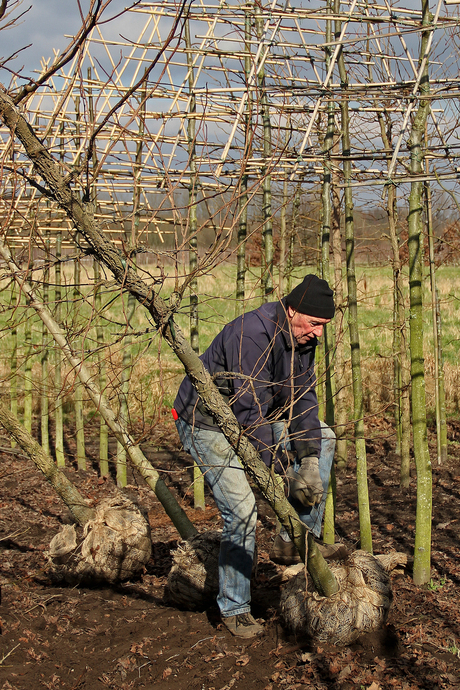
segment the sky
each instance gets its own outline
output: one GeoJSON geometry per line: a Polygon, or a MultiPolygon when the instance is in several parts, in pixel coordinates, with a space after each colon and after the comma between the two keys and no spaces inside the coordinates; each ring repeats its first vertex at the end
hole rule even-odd
{"type": "MultiPolygon", "coordinates": [[[[16,70],[24,65],[26,74],[31,74],[33,70],[39,68],[42,56],[46,59],[53,57],[53,49],[63,50],[68,44],[70,39],[65,36],[73,35],[78,31],[81,25],[81,20],[77,0],[22,0],[21,4],[17,2],[9,19],[19,15],[28,10],[13,27],[1,31],[0,56],[4,59],[12,54],[17,50],[30,44],[33,45],[20,53],[10,65],[16,70]]],[[[108,18],[116,14],[129,4],[126,0],[113,0],[107,11],[108,18]]],[[[89,0],[81,0],[82,10],[86,11],[89,6],[89,0]]],[[[122,18],[118,23],[119,31],[127,30],[122,18]]],[[[5,18],[0,24],[0,28],[6,24],[5,18]]],[[[2,73],[2,81],[8,78],[2,73]]]]}

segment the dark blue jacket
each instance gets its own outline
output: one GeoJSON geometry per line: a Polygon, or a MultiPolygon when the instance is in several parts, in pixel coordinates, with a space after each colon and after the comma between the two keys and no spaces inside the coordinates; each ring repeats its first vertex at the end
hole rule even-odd
{"type": "MultiPolygon", "coordinates": [[[[315,387],[314,359],[317,342],[316,338],[301,346],[292,338],[286,313],[285,301],[281,301],[265,304],[258,309],[245,314],[226,325],[213,341],[201,358],[207,370],[214,376],[214,380],[223,396],[230,405],[238,421],[268,466],[275,462],[275,468],[279,473],[286,465],[286,459],[276,445],[272,428],[273,421],[289,420],[289,437],[300,460],[307,455],[320,455],[321,438],[315,387]]],[[[190,424],[209,429],[218,428],[213,419],[205,410],[188,377],[185,377],[178,392],[174,406],[179,416],[190,424]]]]}

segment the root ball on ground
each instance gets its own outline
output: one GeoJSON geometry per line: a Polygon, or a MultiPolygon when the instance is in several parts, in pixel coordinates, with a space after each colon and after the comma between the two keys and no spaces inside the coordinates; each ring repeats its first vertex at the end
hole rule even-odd
{"type": "Polygon", "coordinates": [[[137,506],[124,496],[103,500],[96,508],[94,518],[77,531],[73,525],[66,525],[52,540],[47,554],[54,574],[72,584],[91,584],[104,582],[113,583],[131,578],[139,573],[151,555],[151,537],[149,524],[137,506]]]}
{"type": "Polygon", "coordinates": [[[351,554],[346,562],[338,564],[329,563],[339,585],[339,591],[331,597],[320,596],[313,588],[312,582],[306,579],[304,568],[288,579],[282,590],[281,599],[281,613],[286,627],[296,634],[306,634],[314,641],[340,645],[352,644],[361,634],[376,631],[386,622],[392,598],[390,575],[391,570],[407,561],[405,554],[395,553],[382,556],[374,556],[364,551],[360,550],[351,554]]]}
{"type": "Polygon", "coordinates": [[[196,610],[203,609],[214,603],[219,589],[218,563],[221,537],[221,532],[211,531],[201,534],[197,534],[187,540],[181,541],[176,549],[172,554],[173,566],[168,576],[167,589],[171,601],[182,608],[189,610],[196,610]]]}
{"type": "MultiPolygon", "coordinates": [[[[190,538],[179,543],[177,549],[172,552],[173,566],[168,576],[167,589],[170,601],[179,607],[189,610],[203,610],[215,604],[219,589],[219,572],[218,568],[221,539],[221,531],[210,531],[201,534],[197,534],[190,538]]],[[[254,555],[254,563],[253,574],[257,563],[257,548],[254,555]]]]}

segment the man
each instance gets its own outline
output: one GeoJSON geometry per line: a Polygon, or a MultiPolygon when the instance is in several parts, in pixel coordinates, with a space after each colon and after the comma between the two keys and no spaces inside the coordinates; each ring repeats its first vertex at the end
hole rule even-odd
{"type": "MultiPolygon", "coordinates": [[[[325,325],[332,319],[335,310],[332,291],[327,282],[308,274],[300,284],[281,301],[269,303],[239,317],[225,326],[201,358],[223,396],[231,407],[242,428],[261,455],[264,462],[288,482],[290,498],[302,521],[319,538],[336,439],[331,429],[319,422],[314,369],[316,345],[325,325]]],[[[251,616],[250,597],[250,582],[255,545],[256,515],[255,499],[238,458],[211,416],[206,411],[187,376],[181,384],[174,406],[177,429],[185,450],[189,452],[201,469],[212,491],[223,520],[219,565],[219,592],[217,600],[223,622],[233,635],[249,638],[262,633],[264,628],[251,616]]],[[[295,548],[285,531],[281,530],[275,539],[269,556],[276,562],[290,564],[300,560],[295,548]]]]}

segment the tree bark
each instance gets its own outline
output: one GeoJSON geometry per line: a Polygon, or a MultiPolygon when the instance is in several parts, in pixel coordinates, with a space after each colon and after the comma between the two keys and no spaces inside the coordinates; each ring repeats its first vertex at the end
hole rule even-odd
{"type": "MultiPolygon", "coordinates": [[[[372,540],[367,473],[367,462],[364,433],[364,416],[360,346],[358,324],[358,313],[354,247],[354,232],[353,199],[352,190],[349,184],[351,180],[351,145],[350,141],[348,97],[345,93],[348,86],[348,77],[342,52],[340,52],[338,62],[341,84],[344,92],[340,105],[342,129],[342,149],[344,157],[343,170],[345,189],[345,231],[348,298],[348,317],[351,353],[353,389],[355,445],[356,449],[358,502],[360,528],[361,548],[372,554],[372,540]]],[[[339,14],[339,0],[335,0],[335,14],[339,14]]],[[[336,21],[336,35],[340,35],[340,21],[336,21]]]]}
{"type": "MultiPolygon", "coordinates": [[[[392,248],[393,288],[393,361],[395,416],[397,443],[396,453],[400,454],[401,460],[400,480],[401,486],[407,488],[410,482],[410,442],[411,436],[409,392],[407,347],[406,346],[407,338],[401,262],[399,254],[400,250],[397,231],[397,202],[396,189],[393,184],[389,184],[387,190],[387,210],[390,239],[392,248]]],[[[391,159],[391,122],[389,114],[386,115],[388,128],[385,124],[383,114],[379,113],[380,130],[384,147],[388,151],[387,160],[389,165],[391,159]]]]}
{"type": "MultiPolygon", "coordinates": [[[[422,296],[423,268],[422,203],[423,181],[412,181],[409,200],[408,237],[409,259],[410,307],[410,346],[412,391],[411,396],[414,454],[417,472],[417,493],[416,526],[413,575],[415,584],[420,585],[430,581],[432,498],[432,473],[427,438],[426,405],[423,345],[423,300],[422,296]]],[[[416,175],[422,172],[423,151],[422,146],[430,104],[428,99],[423,100],[423,95],[429,92],[428,63],[426,59],[420,86],[422,96],[413,123],[409,142],[411,174],[416,175]]],[[[422,35],[420,54],[420,63],[425,57],[430,31],[426,29],[431,21],[428,0],[422,0],[422,23],[425,29],[422,35]]]]}
{"type": "Polygon", "coordinates": [[[10,435],[41,471],[68,507],[76,521],[80,524],[84,524],[94,517],[94,512],[88,505],[87,500],[80,494],[76,488],[56,466],[51,457],[45,453],[43,449],[11,412],[0,402],[0,423],[10,435]]]}
{"type": "MultiPolygon", "coordinates": [[[[20,140],[37,171],[47,183],[56,201],[66,212],[79,232],[89,243],[93,251],[112,273],[119,284],[134,295],[148,310],[163,336],[184,366],[207,411],[211,414],[229,442],[235,450],[248,473],[256,482],[265,497],[273,507],[281,523],[287,530],[305,561],[304,529],[297,514],[288,501],[281,487],[275,486],[268,469],[249,440],[241,432],[240,427],[231,409],[222,398],[210,375],[173,320],[174,310],[177,306],[177,295],[173,294],[173,306],[169,307],[161,297],[137,275],[111,241],[101,232],[87,206],[71,189],[53,158],[38,139],[30,126],[15,106],[8,95],[0,91],[0,116],[12,134],[20,140]]],[[[318,590],[325,596],[330,596],[338,590],[337,581],[318,552],[315,542],[309,533],[308,538],[309,545],[307,566],[318,590]],[[321,563],[321,568],[315,567],[314,563],[321,563]]]]}

